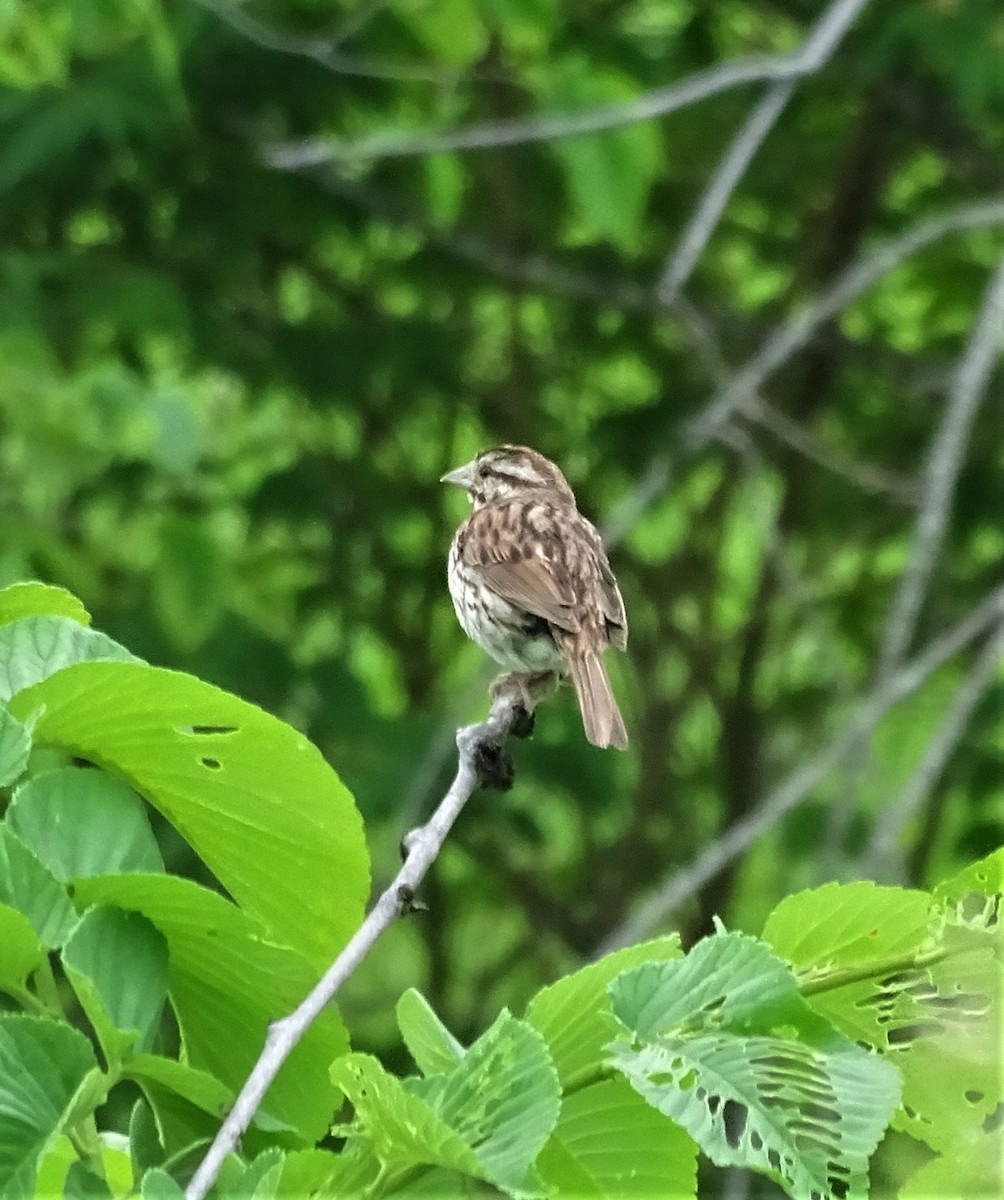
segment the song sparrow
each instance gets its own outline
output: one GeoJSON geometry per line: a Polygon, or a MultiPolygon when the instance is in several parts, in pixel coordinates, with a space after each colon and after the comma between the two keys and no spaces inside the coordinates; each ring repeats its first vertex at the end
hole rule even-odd
{"type": "Polygon", "coordinates": [[[599,747],[627,748],[628,736],[601,658],[608,644],[625,650],[628,628],[623,601],[597,530],[577,510],[575,498],[559,468],[532,448],[506,445],[481,452],[473,461],[444,475],[441,480],[465,488],[474,510],[453,537],[448,566],[449,587],[457,617],[465,632],[499,664],[528,678],[551,672],[571,674],[588,740],[599,747]]]}

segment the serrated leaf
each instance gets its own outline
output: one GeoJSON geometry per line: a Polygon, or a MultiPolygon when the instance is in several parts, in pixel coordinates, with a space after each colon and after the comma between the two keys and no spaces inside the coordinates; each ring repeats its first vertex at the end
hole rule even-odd
{"type": "Polygon", "coordinates": [[[108,1062],[117,1066],[135,1050],[148,1050],[159,1025],[167,994],[168,956],[166,940],[142,914],[108,906],[97,906],[87,911],[62,949],[61,959],[68,978],[97,1035],[108,1062]]]}
{"type": "Polygon", "coordinates": [[[58,948],[76,925],[78,917],[64,887],[5,824],[0,824],[0,901],[18,910],[27,917],[42,944],[49,948],[58,948]]]}
{"type": "Polygon", "coordinates": [[[83,604],[71,593],[63,588],[34,581],[29,581],[8,586],[0,590],[0,626],[30,616],[61,616],[69,618],[85,626],[90,624],[90,616],[83,604]]]}
{"type": "Polygon", "coordinates": [[[773,1177],[797,1197],[839,1198],[865,1194],[868,1162],[900,1100],[897,1070],[841,1035],[800,997],[793,972],[759,940],[731,932],[706,938],[677,963],[645,964],[621,975],[609,986],[614,1014],[635,1034],[634,1041],[612,1046],[613,1062],[647,1101],[685,1128],[715,1164],[748,1166],[773,1177]]]}
{"type": "Polygon", "coordinates": [[[533,998],[527,1008],[526,1019],[544,1038],[561,1081],[565,1087],[597,1067],[605,1058],[604,1048],[617,1033],[617,1023],[611,1014],[607,986],[622,971],[649,961],[666,961],[681,957],[678,935],[652,940],[614,952],[543,989],[533,998]]]}
{"type": "MultiPolygon", "coordinates": [[[[255,922],[221,896],[188,880],[166,875],[122,874],[81,880],[75,886],[75,899],[83,906],[106,903],[143,914],[167,940],[169,955],[168,990],[182,1034],[189,1066],[208,1073],[234,1092],[241,1086],[262,1048],[270,1021],[296,1007],[316,981],[316,970],[297,952],[268,942],[255,922]]],[[[260,1115],[293,1128],[312,1143],[325,1134],[338,1096],[327,1077],[327,1064],[346,1050],[347,1037],[337,1012],[329,1005],[300,1041],[269,1090],[260,1115]]]]}
{"type": "MultiPolygon", "coordinates": [[[[944,957],[932,956],[932,912],[941,912],[941,904],[926,893],[859,883],[832,885],[785,899],[766,922],[765,935],[796,966],[812,1007],[853,1041],[875,1048],[899,1068],[903,1078],[903,1107],[893,1124],[944,1153],[975,1135],[1000,1099],[1000,1080],[997,1066],[1002,982],[994,929],[987,929],[950,954],[952,926],[942,929],[944,957]],[[828,978],[834,970],[850,971],[847,982],[828,978]]],[[[985,872],[988,882],[993,876],[992,863],[985,872]]]]}
{"type": "Polygon", "coordinates": [[[163,871],[164,864],[141,799],[125,781],[98,769],[67,767],[39,773],[16,789],[6,820],[23,843],[28,846],[59,881],[67,882],[76,878],[126,871],[163,871]]]}
{"type": "Polygon", "coordinates": [[[14,1197],[32,1194],[38,1164],[74,1112],[82,1085],[97,1066],[91,1046],[84,1036],[64,1023],[31,1016],[0,1014],[0,1195],[14,1197]]]}
{"type": "Polygon", "coordinates": [[[480,1178],[487,1178],[474,1151],[422,1097],[407,1089],[401,1081],[389,1074],[375,1058],[367,1054],[352,1053],[339,1058],[331,1066],[331,1079],[352,1103],[355,1110],[355,1124],[351,1127],[353,1137],[362,1140],[374,1153],[387,1177],[391,1180],[418,1165],[428,1164],[441,1165],[480,1178]]]}
{"type": "Polygon", "coordinates": [[[277,1148],[270,1148],[257,1155],[234,1179],[229,1185],[218,1189],[220,1200],[274,1200],[282,1173],[284,1158],[283,1152],[277,1148]]]}
{"type": "Polygon", "coordinates": [[[623,1078],[605,1080],[564,1096],[557,1126],[535,1162],[549,1197],[600,1197],[609,1200],[650,1200],[655,1196],[679,1200],[696,1195],[697,1146],[685,1131],[648,1104],[623,1078]]]}
{"type": "Polygon", "coordinates": [[[31,735],[26,725],[14,717],[5,706],[0,705],[0,787],[5,787],[15,782],[23,773],[28,761],[32,746],[31,735]]]}
{"type": "Polygon", "coordinates": [[[426,1075],[450,1072],[463,1057],[465,1049],[440,1020],[422,994],[413,988],[409,988],[399,998],[396,1008],[398,1026],[409,1052],[422,1073],[426,1075]]]}
{"type": "Polygon", "coordinates": [[[61,616],[34,616],[20,619],[0,627],[0,701],[6,702],[16,695],[74,664],[107,660],[140,662],[134,655],[105,635],[81,625],[73,618],[61,616]]]}
{"type": "Polygon", "coordinates": [[[0,990],[12,989],[19,990],[24,988],[29,974],[39,966],[45,956],[45,951],[30,921],[21,911],[0,902],[0,990]]]}
{"type": "Polygon", "coordinates": [[[686,1129],[716,1165],[753,1168],[776,1179],[797,1200],[840,1200],[867,1195],[867,1161],[877,1146],[899,1101],[899,1077],[889,1064],[848,1042],[828,1053],[788,1038],[720,1034],[691,1037],[669,1036],[639,1048],[614,1047],[613,1060],[642,1097],[686,1129]]]}
{"type": "Polygon", "coordinates": [[[555,1126],[560,1106],[560,1083],[543,1038],[529,1023],[516,1019],[504,1010],[489,1029],[470,1047],[462,1060],[448,1076],[412,1081],[411,1088],[434,1104],[435,1109],[475,1151],[488,1179],[504,1190],[515,1193],[527,1190],[530,1167],[555,1126]]]}
{"type": "Polygon", "coordinates": [[[349,793],[315,747],[298,732],[258,708],[193,677],[140,664],[107,662],[76,665],[16,696],[14,714],[45,706],[34,733],[36,743],[64,747],[121,774],[177,827],[235,899],[266,926],[274,938],[304,952],[317,966],[325,966],[357,928],[368,892],[368,862],[361,820],[349,793]]]}

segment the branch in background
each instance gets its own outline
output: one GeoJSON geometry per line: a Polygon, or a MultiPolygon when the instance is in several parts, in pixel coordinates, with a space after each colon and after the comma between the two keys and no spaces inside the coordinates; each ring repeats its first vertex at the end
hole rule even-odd
{"type": "MultiPolygon", "coordinates": [[[[766,92],[727,151],[710,181],[657,286],[657,294],[662,302],[669,303],[675,299],[689,278],[720,219],[729,199],[752,159],[780,116],[796,86],[796,78],[775,82],[766,92]]],[[[803,44],[800,53],[813,66],[804,73],[817,70],[827,62],[868,0],[833,0],[803,44]]]]}
{"type": "Polygon", "coordinates": [[[818,297],[775,329],[756,354],[743,365],[702,410],[685,424],[681,435],[685,444],[692,447],[705,446],[715,430],[726,425],[773,373],[809,342],[818,328],[837,315],[887,273],[916,253],[950,234],[982,228],[1004,225],[1004,195],[988,200],[955,208],[937,217],[918,223],[899,236],[883,243],[851,265],[818,297]]]}
{"type": "Polygon", "coordinates": [[[345,142],[329,138],[313,138],[272,144],[266,155],[271,165],[283,170],[300,170],[339,161],[425,155],[457,150],[478,149],[556,140],[623,127],[666,115],[740,85],[765,81],[788,81],[817,70],[816,53],[807,54],[808,43],[794,53],[771,57],[740,58],[691,75],[677,83],[641,94],[631,100],[613,103],[578,112],[545,114],[523,119],[491,121],[440,132],[395,137],[382,134],[345,142]]]}
{"type": "Polygon", "coordinates": [[[983,301],[951,383],[946,409],[932,444],[926,469],[911,555],[900,581],[887,619],[879,659],[879,675],[894,670],[910,646],[927,589],[944,538],[954,493],[973,421],[986,390],[1004,338],[1004,262],[1002,258],[985,291],[983,301]]]}
{"type": "Polygon", "coordinates": [[[456,775],[447,793],[426,824],[411,832],[405,839],[406,859],[401,869],[370,910],[362,924],[308,996],[292,1013],[273,1022],[269,1028],[265,1047],[217,1135],[186,1190],[186,1200],[202,1200],[214,1182],[222,1164],[251,1123],[275,1077],[301,1037],[397,917],[409,911],[417,889],[441,849],[449,831],[479,784],[479,761],[485,752],[509,735],[520,712],[520,695],[514,690],[498,692],[485,722],[459,729],[456,736],[459,760],[456,775]]]}
{"type": "MultiPolygon", "coordinates": [[[[913,507],[918,503],[919,489],[914,482],[883,467],[856,459],[833,444],[826,442],[767,403],[759,394],[744,401],[739,410],[742,417],[764,429],[801,456],[841,477],[867,493],[886,496],[898,503],[913,507]]],[[[686,298],[678,297],[670,307],[689,333],[692,344],[702,364],[716,385],[722,387],[731,379],[732,372],[723,355],[715,332],[706,318],[686,298]]]]}
{"type": "Polygon", "coordinates": [[[427,64],[389,63],[345,53],[340,48],[341,44],[356,31],[357,25],[369,20],[382,5],[382,0],[360,14],[349,14],[343,23],[326,34],[304,36],[283,32],[259,20],[239,4],[225,0],[191,0],[196,4],[211,13],[249,41],[265,49],[288,55],[307,59],[338,75],[380,79],[397,82],[426,82],[444,86],[455,86],[465,75],[461,72],[427,64]]]}
{"type": "Polygon", "coordinates": [[[596,957],[651,936],[654,930],[688,899],[808,797],[823,778],[873,730],[889,710],[924,684],[930,676],[954,655],[1004,618],[1004,586],[994,591],[978,608],[935,640],[927,648],[889,678],[875,686],[840,732],[820,751],[771,792],[756,811],[731,826],[724,834],[696,857],[690,865],[674,872],[640,907],[624,925],[610,934],[596,950],[596,957]]]}
{"type": "Polygon", "coordinates": [[[895,869],[900,834],[912,818],[920,812],[942,774],[976,707],[996,681],[1004,658],[1004,623],[1001,623],[988,640],[969,672],[958,687],[938,728],[927,745],[918,765],[897,797],[883,810],[858,870],[859,877],[890,880],[897,873],[895,869]]]}

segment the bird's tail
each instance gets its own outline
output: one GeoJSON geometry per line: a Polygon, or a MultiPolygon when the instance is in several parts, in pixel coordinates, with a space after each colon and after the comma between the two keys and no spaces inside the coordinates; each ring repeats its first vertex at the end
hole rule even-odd
{"type": "Polygon", "coordinates": [[[592,744],[602,748],[627,749],[628,737],[624,722],[613,694],[601,656],[593,650],[572,645],[566,647],[566,657],[575,689],[587,739],[592,744]]]}

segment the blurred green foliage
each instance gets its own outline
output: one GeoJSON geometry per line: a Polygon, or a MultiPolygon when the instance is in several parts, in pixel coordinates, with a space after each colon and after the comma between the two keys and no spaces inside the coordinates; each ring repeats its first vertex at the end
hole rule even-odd
{"type": "MultiPolygon", "coordinates": [[[[295,0],[13,0],[0,10],[0,583],[36,577],[70,587],[104,630],[153,663],[187,669],[289,720],[316,742],[359,799],[379,881],[393,872],[399,835],[423,816],[452,773],[452,727],[484,711],[485,660],[457,629],[445,588],[444,556],[463,504],[435,480],[491,441],[528,441],[563,465],[585,512],[599,519],[626,503],[729,371],[749,359],[772,329],[880,240],[957,205],[1004,192],[1004,17],[996,0],[932,0],[868,7],[830,63],[802,84],[743,178],[686,291],[689,310],[660,306],[653,288],[706,182],[763,85],[739,87],[660,119],[587,136],[436,154],[379,154],[410,135],[616,103],[735,57],[793,50],[823,9],[804,0],[396,1],[357,5],[295,0]],[[367,151],[305,172],[272,167],[269,146],[309,136],[367,151]]],[[[872,680],[887,607],[910,551],[918,481],[951,374],[1004,241],[1001,226],[943,238],[882,279],[770,379],[760,398],[795,425],[798,440],[744,417],[699,457],[675,459],[669,480],[611,553],[632,621],[628,661],[612,664],[633,744],[624,757],[590,749],[567,691],[541,709],[533,743],[518,747],[516,788],[472,803],[425,889],[430,912],[395,929],[354,978],[342,1008],[357,1047],[389,1050],[397,995],[414,983],[464,1041],[597,948],[651,888],[720,834],[846,720],[850,702],[872,680]]],[[[703,888],[675,918],[688,942],[720,914],[734,927],[754,928],[785,892],[854,870],[876,817],[912,770],[967,667],[962,656],[886,721],[878,736],[794,814],[703,888]]],[[[922,886],[999,844],[1004,805],[1001,677],[901,842],[901,879],[922,886]]],[[[1004,545],[1004,408],[999,370],[973,432],[916,644],[961,618],[1000,580],[1004,545]]]]}

